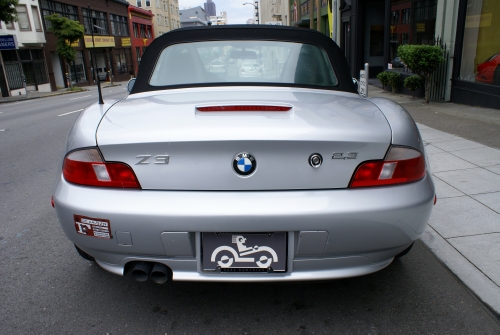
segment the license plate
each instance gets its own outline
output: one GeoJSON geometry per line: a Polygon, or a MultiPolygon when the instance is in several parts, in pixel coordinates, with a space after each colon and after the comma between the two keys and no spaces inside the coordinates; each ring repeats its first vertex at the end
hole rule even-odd
{"type": "Polygon", "coordinates": [[[282,272],[286,271],[287,240],[287,233],[283,232],[277,233],[202,233],[203,266],[204,270],[213,271],[219,269],[224,272],[282,272]]]}

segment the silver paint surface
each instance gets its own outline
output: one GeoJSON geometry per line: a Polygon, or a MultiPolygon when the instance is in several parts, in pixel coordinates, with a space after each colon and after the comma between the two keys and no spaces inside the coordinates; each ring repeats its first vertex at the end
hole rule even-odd
{"type": "Polygon", "coordinates": [[[259,87],[242,89],[237,87],[225,87],[208,91],[196,89],[173,90],[152,95],[132,95],[113,106],[102,120],[97,133],[97,143],[106,160],[124,162],[132,166],[143,189],[176,190],[266,190],[346,188],[355,169],[362,161],[383,159],[391,142],[391,130],[385,117],[376,106],[356,95],[318,90],[302,89],[273,90],[259,87]],[[287,113],[257,112],[196,113],[196,105],[261,104],[292,105],[292,110],[287,113]],[[240,178],[233,171],[231,164],[234,155],[240,152],[249,152],[258,160],[257,170],[249,178],[240,178]],[[169,166],[146,164],[137,164],[137,155],[161,155],[169,155],[169,166]],[[320,153],[325,159],[320,168],[314,170],[307,161],[312,153],[320,153]],[[357,152],[357,159],[331,160],[333,152],[357,152]]]}
{"type": "Polygon", "coordinates": [[[332,279],[364,275],[384,268],[400,252],[417,239],[424,230],[432,209],[435,190],[429,174],[418,182],[400,186],[346,189],[357,166],[365,160],[383,159],[391,144],[413,147],[424,152],[419,133],[413,121],[403,108],[383,99],[362,99],[355,94],[307,89],[252,87],[211,88],[158,91],[131,95],[122,101],[88,107],[78,118],[69,136],[67,151],[98,145],[106,161],[120,161],[130,164],[139,179],[143,190],[108,189],[72,185],[59,176],[54,193],[57,214],[64,232],[70,240],[96,259],[99,265],[111,272],[122,275],[128,262],[141,260],[164,263],[172,269],[174,280],[199,281],[278,281],[332,279]],[[207,272],[201,268],[201,232],[257,232],[288,231],[288,272],[283,274],[246,273],[242,274],[207,272]],[[110,220],[112,232],[126,238],[126,243],[89,237],[75,233],[74,214],[110,220]],[[195,106],[229,104],[261,104],[292,105],[291,111],[286,113],[198,113],[195,106]],[[257,170],[249,178],[240,178],[233,172],[232,161],[238,152],[250,152],[258,161],[257,170]],[[313,152],[321,154],[324,162],[316,169],[309,165],[308,159],[313,152]],[[332,159],[335,153],[356,153],[356,159],[332,159]],[[146,156],[151,164],[136,164],[146,156]]]}

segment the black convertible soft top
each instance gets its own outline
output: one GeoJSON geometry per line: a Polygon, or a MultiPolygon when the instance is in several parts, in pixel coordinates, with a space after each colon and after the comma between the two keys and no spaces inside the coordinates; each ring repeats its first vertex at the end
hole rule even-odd
{"type": "MultiPolygon", "coordinates": [[[[170,45],[181,43],[212,41],[237,40],[255,40],[274,41],[295,42],[315,45],[325,50],[334,69],[339,83],[335,86],[318,86],[318,88],[355,93],[357,92],[351,78],[347,62],[341,50],[331,39],[319,32],[308,29],[283,26],[249,25],[225,25],[221,26],[192,27],[173,30],[156,38],[147,49],[142,58],[136,81],[132,89],[131,94],[157,90],[172,89],[186,87],[221,86],[243,86],[247,85],[256,86],[268,86],[277,84],[261,83],[213,83],[167,86],[153,86],[148,83],[158,58],[163,50],[170,45]]],[[[310,88],[315,86],[310,85],[286,84],[286,86],[306,87],[310,88]]]]}

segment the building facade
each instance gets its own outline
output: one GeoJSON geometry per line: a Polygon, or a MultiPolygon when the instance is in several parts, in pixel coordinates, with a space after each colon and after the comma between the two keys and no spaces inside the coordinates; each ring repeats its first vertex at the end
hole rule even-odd
{"type": "Polygon", "coordinates": [[[216,10],[216,4],[211,1],[213,0],[207,0],[206,4],[205,2],[204,5],[204,9],[208,16],[216,16],[217,11],[216,10]]]}
{"type": "Polygon", "coordinates": [[[329,37],[331,29],[329,22],[329,2],[331,5],[332,0],[289,0],[290,19],[288,25],[314,29],[323,33],[329,37]]]}
{"type": "Polygon", "coordinates": [[[94,66],[100,80],[126,80],[130,78],[130,70],[133,65],[131,50],[128,16],[128,2],[121,0],[110,0],[106,2],[95,0],[91,0],[87,2],[90,7],[86,6],[82,7],[82,2],[78,0],[65,0],[59,1],[41,0],[42,19],[46,32],[46,38],[47,42],[45,50],[51,85],[53,90],[63,87],[67,87],[70,81],[73,85],[82,86],[95,85],[94,66]],[[57,39],[55,35],[47,30],[50,26],[50,22],[44,18],[52,14],[57,14],[79,22],[85,27],[85,37],[72,45],[76,52],[76,59],[68,65],[57,53],[56,43],[57,39]]]}
{"type": "Polygon", "coordinates": [[[259,8],[258,8],[260,24],[277,25],[289,25],[289,0],[260,0],[258,4],[259,8]]]}
{"type": "MultiPolygon", "coordinates": [[[[500,109],[500,0],[459,0],[457,13],[455,43],[451,47],[454,53],[451,83],[451,101],[464,104],[500,109]]],[[[444,3],[444,12],[450,16],[446,7],[449,3],[444,3]]]]}
{"type": "Polygon", "coordinates": [[[44,28],[41,22],[40,5],[38,1],[28,0],[19,0],[19,4],[16,8],[18,21],[7,24],[0,21],[0,84],[1,96],[4,97],[15,95],[23,95],[30,91],[34,91],[51,92],[46,61],[43,50],[46,42],[44,32],[44,28]]]}
{"type": "Polygon", "coordinates": [[[227,15],[227,14],[224,10],[220,15],[212,16],[209,17],[209,19],[213,26],[214,25],[224,25],[228,24],[227,15]]]}
{"type": "Polygon", "coordinates": [[[175,29],[180,28],[179,5],[179,0],[128,0],[128,2],[137,7],[149,10],[154,14],[154,18],[153,23],[156,36],[159,36],[171,30],[175,29]]]}
{"type": "Polygon", "coordinates": [[[344,52],[348,60],[353,77],[357,77],[366,62],[370,64],[370,77],[374,78],[376,74],[384,70],[399,71],[404,76],[412,74],[404,72],[404,67],[395,60],[399,45],[410,44],[439,45],[442,49],[445,61],[435,72],[431,81],[431,99],[437,101],[448,101],[465,104],[495,108],[500,108],[500,19],[500,1],[495,0],[338,0],[338,33],[334,39],[344,52]]]}
{"type": "Polygon", "coordinates": [[[196,7],[180,10],[181,26],[182,27],[205,26],[207,26],[210,21],[209,17],[205,11],[200,5],[196,7]]]}
{"type": "Polygon", "coordinates": [[[151,11],[129,5],[128,9],[130,22],[129,29],[131,33],[130,43],[132,47],[132,51],[133,65],[130,70],[130,76],[136,76],[142,56],[155,37],[153,23],[154,19],[154,15],[151,11]]]}

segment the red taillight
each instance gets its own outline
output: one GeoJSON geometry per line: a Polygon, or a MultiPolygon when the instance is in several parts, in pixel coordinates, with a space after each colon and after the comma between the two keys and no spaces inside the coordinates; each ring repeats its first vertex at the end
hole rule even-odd
{"type": "Polygon", "coordinates": [[[419,151],[407,148],[399,147],[392,147],[387,157],[384,161],[375,161],[363,163],[356,171],[353,180],[351,181],[350,188],[378,186],[401,184],[417,181],[423,178],[425,174],[425,161],[424,157],[419,151]]]}
{"type": "Polygon", "coordinates": [[[197,110],[201,112],[252,112],[256,111],[265,112],[286,112],[291,110],[292,106],[282,106],[260,105],[230,105],[228,106],[216,106],[196,107],[197,110]]]}
{"type": "Polygon", "coordinates": [[[63,177],[69,182],[76,184],[88,186],[110,187],[119,188],[131,188],[140,189],[140,185],[132,169],[127,165],[123,163],[108,163],[103,161],[97,149],[86,149],[84,150],[74,151],[66,156],[63,167],[63,177]]]}

